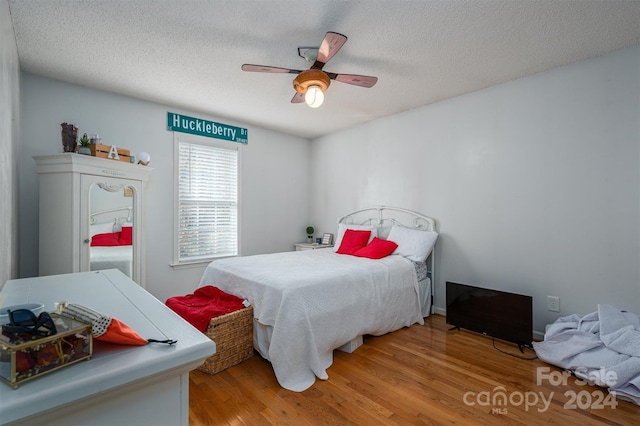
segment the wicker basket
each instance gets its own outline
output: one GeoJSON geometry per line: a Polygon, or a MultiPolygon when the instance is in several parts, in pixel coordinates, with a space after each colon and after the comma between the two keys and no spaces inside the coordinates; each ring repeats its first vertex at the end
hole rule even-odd
{"type": "Polygon", "coordinates": [[[197,369],[208,374],[215,374],[227,368],[237,364],[253,356],[253,306],[249,307],[211,319],[206,334],[210,338],[216,343],[216,353],[205,360],[204,364],[197,369]]]}

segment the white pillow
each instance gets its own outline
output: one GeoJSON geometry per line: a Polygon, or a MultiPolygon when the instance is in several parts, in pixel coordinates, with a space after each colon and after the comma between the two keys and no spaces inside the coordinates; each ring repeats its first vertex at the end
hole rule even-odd
{"type": "Polygon", "coordinates": [[[381,239],[387,240],[391,229],[391,226],[383,226],[385,227],[381,227],[377,228],[377,237],[381,239]]]}
{"type": "Polygon", "coordinates": [[[432,250],[438,237],[438,233],[431,231],[426,231],[407,228],[400,226],[394,225],[390,231],[387,239],[399,245],[392,254],[397,254],[416,262],[421,262],[425,261],[432,250]]]}
{"type": "Polygon", "coordinates": [[[372,230],[367,244],[372,241],[374,237],[377,237],[377,227],[372,225],[358,225],[339,223],[338,225],[338,229],[336,238],[334,242],[333,251],[337,251],[339,248],[344,235],[347,229],[358,230],[372,230]]]}
{"type": "Polygon", "coordinates": [[[110,233],[114,232],[114,226],[113,222],[109,223],[106,223],[90,225],[90,235],[91,237],[97,234],[110,233]]]}
{"type": "Polygon", "coordinates": [[[113,227],[113,232],[118,232],[122,231],[122,228],[125,227],[132,227],[134,223],[130,222],[124,222],[120,224],[114,224],[113,227]]]}

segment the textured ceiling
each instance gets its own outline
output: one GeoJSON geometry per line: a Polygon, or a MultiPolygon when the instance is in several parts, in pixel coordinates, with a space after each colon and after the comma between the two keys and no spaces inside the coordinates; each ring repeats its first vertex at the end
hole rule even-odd
{"type": "Polygon", "coordinates": [[[9,0],[21,67],[23,71],[186,109],[241,124],[252,124],[310,138],[577,61],[640,43],[640,1],[610,0],[291,0],[9,0]],[[308,64],[296,54],[298,46],[318,46],[328,30],[348,35],[349,40],[325,67],[325,71],[378,76],[378,83],[370,90],[333,81],[326,93],[325,104],[318,109],[291,103],[293,74],[246,73],[239,70],[243,62],[304,70],[308,64]]]}

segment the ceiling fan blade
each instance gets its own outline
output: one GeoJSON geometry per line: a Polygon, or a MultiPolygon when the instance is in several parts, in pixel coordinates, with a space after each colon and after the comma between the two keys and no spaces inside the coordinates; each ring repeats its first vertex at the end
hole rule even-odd
{"type": "Polygon", "coordinates": [[[243,71],[252,72],[278,73],[285,73],[298,74],[302,72],[301,70],[297,70],[268,66],[248,64],[243,64],[241,68],[243,71]]]}
{"type": "Polygon", "coordinates": [[[377,83],[378,79],[377,77],[367,76],[362,75],[344,74],[330,73],[326,73],[330,79],[357,86],[368,88],[373,87],[377,83]]]}
{"type": "Polygon", "coordinates": [[[336,54],[347,41],[347,37],[341,34],[334,32],[327,32],[318,50],[317,59],[311,68],[318,69],[322,69],[325,64],[336,54]]]}
{"type": "Polygon", "coordinates": [[[293,98],[292,97],[291,103],[301,103],[305,102],[305,95],[299,92],[296,92],[296,93],[293,98]]]}

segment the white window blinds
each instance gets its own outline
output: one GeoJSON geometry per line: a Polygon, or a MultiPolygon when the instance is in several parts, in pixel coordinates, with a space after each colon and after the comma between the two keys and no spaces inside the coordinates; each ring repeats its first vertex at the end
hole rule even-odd
{"type": "Polygon", "coordinates": [[[193,262],[218,257],[238,255],[238,150],[190,143],[179,141],[178,146],[178,233],[177,237],[178,255],[178,262],[193,262]]]}

